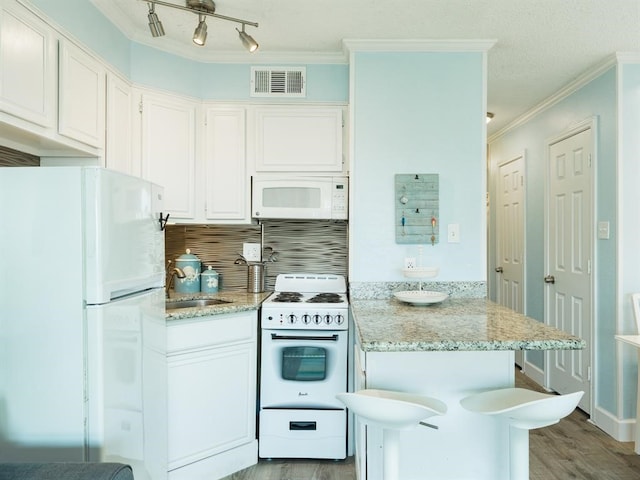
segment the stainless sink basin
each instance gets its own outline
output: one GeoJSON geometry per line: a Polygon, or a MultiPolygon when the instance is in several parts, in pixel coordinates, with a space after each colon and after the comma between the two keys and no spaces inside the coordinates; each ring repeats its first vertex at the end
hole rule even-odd
{"type": "Polygon", "coordinates": [[[167,301],[165,306],[166,310],[171,310],[187,308],[200,307],[228,304],[233,302],[219,299],[195,299],[193,300],[167,301]]]}

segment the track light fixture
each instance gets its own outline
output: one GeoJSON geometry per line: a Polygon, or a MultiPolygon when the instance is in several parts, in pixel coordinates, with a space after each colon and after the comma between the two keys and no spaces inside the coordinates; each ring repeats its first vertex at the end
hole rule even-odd
{"type": "Polygon", "coordinates": [[[149,26],[152,36],[155,37],[164,36],[165,32],[162,24],[158,18],[157,14],[155,12],[155,5],[150,3],[148,4],[149,10],[148,18],[149,22],[149,26]]]}
{"type": "Polygon", "coordinates": [[[494,115],[493,113],[489,112],[487,112],[486,115],[486,122],[487,124],[493,119],[494,115]]]}
{"type": "Polygon", "coordinates": [[[258,23],[232,17],[222,15],[215,13],[215,3],[211,0],[185,0],[185,6],[182,6],[158,0],[142,0],[147,2],[149,7],[149,12],[148,17],[150,30],[153,37],[163,36],[165,34],[163,26],[155,12],[155,6],[158,5],[190,12],[198,15],[198,24],[193,35],[193,42],[197,45],[204,46],[207,38],[207,30],[206,17],[208,16],[224,20],[238,23],[242,25],[242,30],[237,29],[240,39],[245,48],[250,52],[255,52],[258,48],[258,44],[253,37],[245,32],[246,24],[258,28],[258,23]]]}
{"type": "Polygon", "coordinates": [[[257,50],[259,45],[258,44],[253,37],[245,32],[245,24],[242,24],[242,29],[241,31],[236,28],[238,32],[242,43],[249,52],[251,53],[257,50]]]}

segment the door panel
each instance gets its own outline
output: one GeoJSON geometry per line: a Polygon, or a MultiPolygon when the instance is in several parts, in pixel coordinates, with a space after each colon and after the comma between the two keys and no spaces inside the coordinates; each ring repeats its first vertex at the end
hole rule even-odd
{"type": "Polygon", "coordinates": [[[548,274],[553,277],[555,283],[546,283],[546,318],[548,324],[584,339],[587,344],[587,349],[575,351],[552,351],[549,355],[548,382],[551,389],[560,393],[567,393],[583,389],[585,393],[579,406],[589,414],[590,408],[590,365],[592,312],[591,307],[591,263],[593,230],[592,207],[592,129],[588,128],[549,146],[549,177],[548,252],[547,256],[548,274]]]}
{"type": "MultiPolygon", "coordinates": [[[[498,208],[496,218],[496,266],[497,302],[520,313],[524,313],[524,209],[525,167],[524,156],[520,156],[499,166],[498,199],[497,197],[498,208]]],[[[524,362],[523,352],[519,350],[516,354],[516,363],[522,367],[524,362]]]]}

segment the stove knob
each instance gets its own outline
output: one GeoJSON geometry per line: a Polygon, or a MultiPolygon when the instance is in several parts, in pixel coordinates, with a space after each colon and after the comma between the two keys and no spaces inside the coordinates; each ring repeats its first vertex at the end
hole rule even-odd
{"type": "Polygon", "coordinates": [[[297,317],[293,314],[289,314],[287,317],[287,321],[289,324],[293,324],[297,322],[297,317]]]}
{"type": "Polygon", "coordinates": [[[322,317],[319,315],[317,314],[313,316],[313,320],[314,324],[319,325],[322,323],[322,317]]]}
{"type": "Polygon", "coordinates": [[[335,323],[338,325],[342,325],[344,322],[344,316],[340,314],[337,314],[335,317],[335,323]]]}
{"type": "Polygon", "coordinates": [[[307,325],[312,322],[311,321],[312,319],[310,315],[306,314],[305,313],[302,317],[302,323],[306,325],[307,325]]]}
{"type": "Polygon", "coordinates": [[[332,323],[333,319],[333,317],[332,316],[327,314],[327,315],[324,316],[324,323],[328,325],[332,323]]]}

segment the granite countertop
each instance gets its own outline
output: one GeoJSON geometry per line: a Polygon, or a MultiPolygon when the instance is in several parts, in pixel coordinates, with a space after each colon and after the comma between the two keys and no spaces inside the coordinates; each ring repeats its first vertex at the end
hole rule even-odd
{"type": "Polygon", "coordinates": [[[351,300],[351,306],[360,347],[366,352],[460,351],[519,350],[572,350],[583,349],[586,345],[583,340],[506,308],[486,299],[470,298],[450,298],[441,303],[424,306],[414,306],[395,299],[363,300],[351,300]]]}
{"type": "Polygon", "coordinates": [[[170,321],[198,317],[232,313],[250,310],[257,310],[261,304],[272,292],[253,293],[249,293],[241,291],[224,291],[213,294],[179,294],[171,291],[170,298],[166,301],[169,303],[183,300],[198,299],[218,299],[230,302],[223,304],[166,310],[166,320],[170,321]]]}

